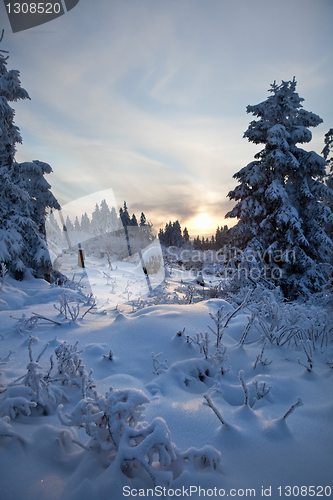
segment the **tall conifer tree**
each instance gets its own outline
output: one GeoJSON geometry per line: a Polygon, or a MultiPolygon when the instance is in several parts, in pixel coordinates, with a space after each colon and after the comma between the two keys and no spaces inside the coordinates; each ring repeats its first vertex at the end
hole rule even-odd
{"type": "MultiPolygon", "coordinates": [[[[0,215],[0,262],[6,265],[16,278],[22,278],[26,269],[30,268],[37,277],[49,277],[52,270],[45,240],[45,217],[47,208],[60,208],[57,202],[49,190],[50,186],[44,179],[44,174],[52,171],[50,166],[42,162],[35,161],[31,163],[18,164],[15,160],[16,144],[21,143],[22,139],[18,128],[14,124],[14,111],[8,103],[23,99],[30,99],[28,93],[21,86],[18,70],[7,70],[7,60],[6,51],[0,49],[0,184],[1,192],[0,215]]],[[[0,43],[4,35],[2,31],[0,43]]]]}
{"type": "Polygon", "coordinates": [[[259,119],[252,121],[243,136],[251,142],[264,145],[263,149],[255,155],[256,159],[233,176],[241,183],[227,195],[238,203],[226,217],[236,217],[240,220],[230,231],[233,243],[242,249],[254,249],[266,254],[266,260],[277,251],[280,257],[273,264],[283,271],[280,283],[286,295],[290,297],[305,296],[314,291],[318,291],[325,280],[322,263],[328,263],[333,249],[332,241],[326,231],[327,224],[332,220],[332,214],[324,199],[332,196],[332,192],[323,181],[326,174],[326,161],[314,152],[299,148],[296,144],[309,143],[312,137],[309,127],[315,127],[323,121],[318,115],[303,109],[302,104],[303,99],[296,93],[296,83],[295,78],[291,81],[283,81],[279,86],[274,82],[271,86],[269,99],[257,105],[247,107],[247,111],[259,119]],[[289,259],[292,251],[294,258],[289,259]]]}

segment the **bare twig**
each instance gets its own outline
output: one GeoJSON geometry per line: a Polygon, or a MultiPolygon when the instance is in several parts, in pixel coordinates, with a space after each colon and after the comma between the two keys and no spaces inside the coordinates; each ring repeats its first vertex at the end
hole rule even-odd
{"type": "Polygon", "coordinates": [[[282,419],[286,419],[295,409],[298,406],[302,406],[303,404],[303,403],[301,399],[302,398],[298,398],[296,403],[291,406],[290,409],[286,412],[282,418],[282,419]]]}

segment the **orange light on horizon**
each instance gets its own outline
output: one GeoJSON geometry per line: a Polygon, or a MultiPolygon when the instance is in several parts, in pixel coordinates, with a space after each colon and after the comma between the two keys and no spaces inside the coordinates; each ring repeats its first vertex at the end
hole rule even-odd
{"type": "Polygon", "coordinates": [[[197,216],[189,222],[188,227],[189,232],[208,233],[214,231],[215,227],[214,226],[213,218],[206,213],[201,213],[201,214],[197,216]]]}

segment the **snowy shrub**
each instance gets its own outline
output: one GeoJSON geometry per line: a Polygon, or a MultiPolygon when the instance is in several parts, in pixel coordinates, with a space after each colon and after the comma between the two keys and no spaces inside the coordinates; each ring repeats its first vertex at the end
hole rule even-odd
{"type": "Polygon", "coordinates": [[[80,290],[77,294],[69,292],[70,291],[63,290],[62,294],[59,297],[59,307],[54,304],[54,308],[59,311],[60,314],[65,316],[65,319],[75,322],[79,317],[81,305],[82,306],[88,307],[82,315],[81,318],[82,320],[87,314],[92,312],[96,307],[96,300],[92,294],[86,295],[80,290]]]}
{"type": "Polygon", "coordinates": [[[185,465],[189,465],[197,471],[199,472],[205,468],[211,468],[218,471],[220,470],[220,465],[221,457],[220,453],[213,446],[207,445],[199,449],[192,447],[182,453],[177,453],[177,461],[183,461],[185,465]]]}
{"type": "Polygon", "coordinates": [[[209,313],[210,318],[214,321],[215,325],[215,330],[208,325],[207,326],[216,337],[216,348],[218,349],[221,343],[223,334],[226,328],[229,321],[234,314],[235,313],[233,313],[229,311],[225,314],[223,316],[224,305],[222,305],[218,310],[216,314],[209,313]]]}
{"type": "Polygon", "coordinates": [[[268,359],[267,358],[263,359],[263,356],[267,341],[267,339],[265,339],[262,347],[260,352],[257,357],[254,364],[254,370],[260,363],[262,366],[266,366],[272,363],[272,361],[268,361],[268,359]]]}
{"type": "Polygon", "coordinates": [[[272,387],[266,387],[266,383],[264,382],[259,383],[257,379],[256,379],[251,383],[254,385],[256,393],[256,397],[254,399],[254,403],[262,398],[268,394],[271,388],[272,387]]]}
{"type": "MultiPolygon", "coordinates": [[[[301,344],[302,341],[310,340],[313,350],[327,347],[330,335],[333,331],[333,320],[331,312],[320,307],[310,304],[304,304],[295,302],[287,303],[276,299],[276,296],[269,294],[264,294],[256,301],[254,295],[247,307],[251,312],[248,322],[239,341],[240,345],[244,345],[247,335],[252,327],[256,328],[263,340],[271,344],[275,343],[281,346],[291,343],[296,346],[301,344]]],[[[262,361],[258,358],[258,362],[262,361]]]]}
{"type": "Polygon", "coordinates": [[[231,367],[226,368],[224,367],[224,363],[228,360],[228,356],[226,353],[227,348],[221,344],[220,345],[216,350],[214,354],[215,355],[210,355],[210,359],[212,360],[213,364],[213,368],[216,372],[215,378],[216,376],[217,380],[220,380],[220,377],[226,374],[230,371],[231,367]]]}
{"type": "Polygon", "coordinates": [[[90,439],[87,445],[81,445],[84,449],[104,454],[105,459],[114,475],[120,471],[128,477],[138,476],[144,478],[147,472],[154,485],[169,486],[173,480],[175,469],[179,475],[179,468],[196,461],[201,462],[202,468],[208,466],[216,469],[220,461],[220,454],[214,448],[207,446],[199,450],[192,448],[181,454],[172,441],[170,432],[164,419],[157,417],[149,424],[143,421],[143,415],[144,405],[150,401],[141,390],[133,389],[110,389],[104,397],[96,395],[94,399],[90,398],[82,399],[70,414],[62,415],[63,405],[59,406],[58,411],[59,419],[63,425],[83,427],[90,439]]]}
{"type": "Polygon", "coordinates": [[[199,346],[199,352],[204,354],[204,358],[208,360],[208,352],[210,340],[209,339],[207,331],[205,334],[200,333],[196,333],[194,337],[190,336],[191,335],[186,335],[186,343],[189,345],[194,344],[199,346]]]}
{"type": "Polygon", "coordinates": [[[14,419],[20,413],[30,416],[31,408],[42,408],[43,413],[53,412],[62,399],[69,401],[69,398],[62,388],[65,385],[68,389],[79,388],[83,398],[86,397],[87,392],[93,393],[95,385],[91,376],[92,372],[87,372],[80,356],[82,352],[77,350],[78,341],[73,345],[63,342],[55,349],[55,353],[57,364],[57,371],[55,375],[51,375],[54,368],[53,354],[50,357],[50,367],[47,372],[39,363],[50,344],[46,345],[34,362],[33,358],[32,345],[38,342],[37,338],[30,335],[28,346],[29,356],[30,363],[27,366],[27,374],[17,379],[6,388],[0,396],[0,415],[7,415],[14,419]]]}
{"type": "Polygon", "coordinates": [[[31,414],[31,408],[37,407],[37,403],[33,400],[35,395],[33,391],[30,387],[22,386],[18,386],[14,387],[8,387],[2,398],[0,400],[0,417],[8,416],[11,419],[15,419],[18,414],[22,414],[28,416],[31,414]]]}
{"type": "MultiPolygon", "coordinates": [[[[82,397],[86,397],[86,391],[91,391],[96,387],[92,378],[91,379],[92,371],[87,373],[80,355],[83,351],[77,351],[78,341],[73,345],[63,342],[55,349],[55,353],[58,364],[58,372],[50,381],[61,381],[62,385],[69,387],[79,387],[82,393],[82,397]]],[[[51,368],[52,370],[53,361],[51,356],[51,368]]],[[[109,354],[109,360],[110,358],[110,352],[109,354]]]]}
{"type": "Polygon", "coordinates": [[[129,306],[130,304],[132,307],[132,312],[134,312],[142,309],[147,306],[147,302],[144,300],[140,298],[133,300],[129,302],[129,306]]]}
{"type": "Polygon", "coordinates": [[[154,295],[152,303],[155,305],[166,304],[168,304],[174,302],[179,302],[178,297],[176,291],[173,296],[167,292],[166,287],[166,282],[163,282],[161,286],[157,287],[154,291],[154,295]]]}
{"type": "Polygon", "coordinates": [[[33,358],[32,345],[38,342],[37,338],[30,335],[28,344],[29,362],[27,366],[27,373],[14,381],[2,395],[0,408],[3,415],[5,413],[13,419],[20,412],[30,416],[30,408],[35,407],[43,409],[43,413],[47,413],[55,408],[61,399],[69,400],[63,390],[50,382],[49,377],[49,373],[45,375],[39,361],[49,346],[49,344],[46,344],[34,362],[33,358]]]}
{"type": "Polygon", "coordinates": [[[60,306],[58,307],[54,304],[54,308],[58,310],[60,314],[64,315],[65,319],[69,319],[75,322],[79,315],[80,309],[80,301],[77,297],[73,300],[72,296],[69,292],[63,291],[61,296],[59,298],[60,306]],[[71,304],[72,301],[72,306],[71,304]]]}
{"type": "Polygon", "coordinates": [[[170,433],[163,419],[157,418],[149,425],[139,424],[143,419],[143,405],[149,401],[142,391],[133,389],[121,390],[115,390],[111,388],[104,397],[99,396],[94,400],[89,398],[80,401],[70,415],[66,414],[64,419],[62,412],[62,404],[58,410],[59,418],[63,425],[83,427],[90,438],[89,444],[85,448],[107,453],[110,464],[113,464],[113,469],[119,470],[130,476],[132,468],[142,468],[147,471],[155,485],[171,484],[172,473],[166,469],[176,457],[173,444],[170,437],[170,433]]]}

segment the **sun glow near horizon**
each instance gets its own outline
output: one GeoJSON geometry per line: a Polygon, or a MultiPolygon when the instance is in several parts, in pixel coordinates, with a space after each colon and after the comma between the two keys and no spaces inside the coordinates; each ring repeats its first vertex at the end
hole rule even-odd
{"type": "Polygon", "coordinates": [[[206,213],[201,213],[189,222],[189,232],[208,233],[214,231],[215,228],[213,218],[206,213]]]}

